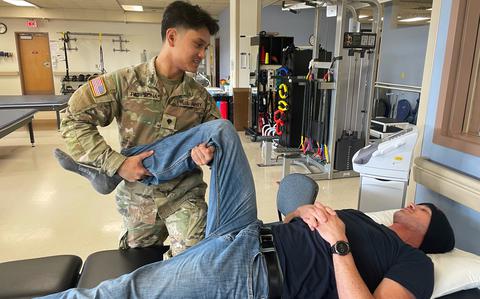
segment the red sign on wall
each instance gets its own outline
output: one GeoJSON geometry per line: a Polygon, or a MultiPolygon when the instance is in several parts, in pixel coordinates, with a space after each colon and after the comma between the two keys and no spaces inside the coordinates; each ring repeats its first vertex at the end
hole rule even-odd
{"type": "Polygon", "coordinates": [[[29,20],[26,22],[26,26],[30,28],[37,28],[37,24],[36,20],[29,20]]]}

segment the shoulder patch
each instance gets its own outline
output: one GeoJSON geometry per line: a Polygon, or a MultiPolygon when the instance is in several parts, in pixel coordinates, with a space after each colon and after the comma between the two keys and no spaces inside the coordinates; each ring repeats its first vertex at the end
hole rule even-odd
{"type": "Polygon", "coordinates": [[[103,79],[103,77],[98,77],[89,81],[89,85],[91,90],[94,97],[98,97],[103,95],[107,93],[107,88],[103,79]]]}

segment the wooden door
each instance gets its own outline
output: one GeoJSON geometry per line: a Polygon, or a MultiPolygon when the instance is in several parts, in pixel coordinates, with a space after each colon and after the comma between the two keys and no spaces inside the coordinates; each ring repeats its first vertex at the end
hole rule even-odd
{"type": "Polygon", "coordinates": [[[45,94],[54,94],[54,86],[48,35],[47,33],[16,33],[17,47],[17,51],[19,58],[19,62],[22,85],[23,93],[24,95],[45,94]]]}
{"type": "Polygon", "coordinates": [[[251,98],[250,92],[250,88],[233,88],[233,123],[237,131],[242,131],[249,126],[252,127],[249,121],[250,111],[249,113],[249,108],[251,105],[250,96],[251,98]]]}

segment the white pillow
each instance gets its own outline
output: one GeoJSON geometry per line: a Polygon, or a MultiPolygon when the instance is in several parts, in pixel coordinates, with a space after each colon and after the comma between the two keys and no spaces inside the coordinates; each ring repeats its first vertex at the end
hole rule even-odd
{"type": "MultiPolygon", "coordinates": [[[[455,248],[451,251],[443,254],[428,254],[434,265],[434,288],[432,298],[440,297],[452,293],[463,290],[480,287],[480,256],[455,248]]],[[[393,214],[398,210],[387,210],[385,211],[366,213],[371,218],[378,223],[390,226],[393,222],[393,214]]]]}
{"type": "Polygon", "coordinates": [[[448,294],[463,290],[480,287],[480,256],[455,248],[451,251],[443,254],[428,254],[434,264],[434,273],[435,283],[432,298],[436,298],[448,294]]]}
{"type": "Polygon", "coordinates": [[[394,209],[390,210],[386,210],[377,212],[373,212],[365,213],[367,215],[371,218],[376,222],[382,224],[386,226],[389,226],[393,224],[393,216],[395,212],[399,210],[400,209],[394,209]]]}

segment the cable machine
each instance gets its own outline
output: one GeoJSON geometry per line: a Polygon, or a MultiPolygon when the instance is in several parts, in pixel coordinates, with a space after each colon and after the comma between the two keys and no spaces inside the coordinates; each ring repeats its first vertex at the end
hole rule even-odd
{"type": "Polygon", "coordinates": [[[309,76],[314,78],[306,80],[303,110],[301,146],[301,153],[294,155],[284,155],[283,168],[283,175],[286,176],[290,171],[290,164],[302,165],[313,179],[331,179],[358,176],[353,170],[351,160],[356,151],[364,147],[369,142],[369,126],[371,115],[371,108],[373,101],[373,85],[376,74],[382,11],[378,1],[370,0],[346,1],[304,1],[306,5],[316,7],[313,59],[310,65],[309,76]],[[315,61],[318,55],[320,10],[327,2],[336,4],[336,19],[335,50],[325,77],[319,77],[319,72],[327,68],[321,62],[315,61]],[[354,4],[367,4],[373,7],[373,19],[371,32],[361,32],[354,4]],[[329,117],[328,121],[321,120],[325,115],[329,117]],[[311,130],[316,127],[316,132],[311,130]]]}

